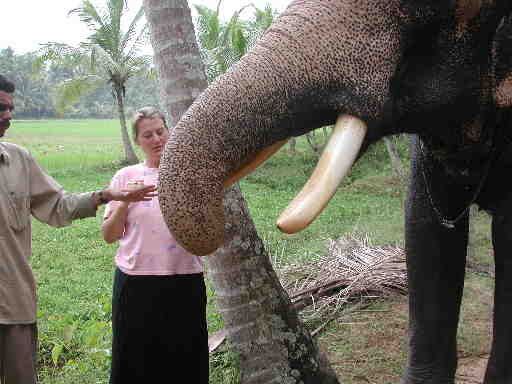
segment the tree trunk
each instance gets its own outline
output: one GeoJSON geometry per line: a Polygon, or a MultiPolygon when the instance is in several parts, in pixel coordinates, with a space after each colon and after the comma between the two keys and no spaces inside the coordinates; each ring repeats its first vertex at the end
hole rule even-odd
{"type": "Polygon", "coordinates": [[[151,31],[151,41],[154,51],[154,58],[159,76],[161,102],[169,116],[169,122],[171,126],[176,125],[182,115],[207,85],[207,79],[197,45],[195,33],[191,19],[190,10],[185,0],[144,0],[144,8],[151,31]]]}
{"type": "Polygon", "coordinates": [[[469,210],[469,225],[468,232],[467,255],[467,259],[470,264],[475,263],[476,233],[475,224],[474,222],[478,213],[478,205],[472,204],[469,210]]]}
{"type": "Polygon", "coordinates": [[[393,171],[402,183],[405,184],[407,180],[407,173],[405,169],[402,164],[398,151],[395,144],[392,140],[387,137],[383,137],[390,158],[393,171]]]}
{"type": "Polygon", "coordinates": [[[320,151],[320,146],[318,146],[315,142],[315,136],[313,132],[312,132],[305,134],[305,135],[310,146],[316,154],[317,153],[320,151]]]}
{"type": "Polygon", "coordinates": [[[278,280],[262,241],[257,232],[238,186],[234,186],[225,194],[224,209],[226,216],[226,245],[209,258],[209,276],[215,289],[218,309],[223,316],[226,330],[231,343],[240,355],[242,383],[252,384],[275,383],[334,384],[338,381],[325,356],[318,348],[308,331],[298,318],[296,310],[292,307],[290,299],[278,280]]]}
{"type": "Polygon", "coordinates": [[[289,140],[289,152],[293,154],[296,153],[296,139],[295,137],[291,137],[289,140]]]}
{"type": "Polygon", "coordinates": [[[135,164],[139,162],[139,160],[134,150],[128,133],[125,114],[124,107],[124,98],[123,91],[121,87],[116,87],[114,90],[114,94],[117,102],[118,108],[118,112],[121,128],[121,132],[123,145],[125,153],[125,157],[124,162],[128,164],[135,164]]]}
{"type": "MultiPolygon", "coordinates": [[[[240,356],[242,383],[260,384],[273,382],[333,384],[338,382],[325,357],[321,354],[309,333],[300,322],[270,263],[262,242],[257,233],[240,190],[236,185],[227,192],[224,203],[226,218],[226,245],[212,256],[205,258],[210,278],[216,291],[219,310],[223,317],[229,340],[240,356]]],[[[175,125],[181,116],[207,84],[205,73],[196,41],[190,11],[186,0],[144,0],[144,8],[150,28],[152,41],[161,84],[162,100],[169,113],[171,125],[175,125]]]]}

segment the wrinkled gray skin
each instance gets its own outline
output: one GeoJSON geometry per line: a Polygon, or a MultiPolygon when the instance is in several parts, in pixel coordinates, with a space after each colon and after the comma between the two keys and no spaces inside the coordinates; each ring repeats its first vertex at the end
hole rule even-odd
{"type": "Polygon", "coordinates": [[[468,225],[467,208],[473,201],[493,214],[492,234],[495,254],[496,278],[492,351],[485,378],[485,384],[512,383],[512,325],[512,190],[499,182],[512,171],[511,97],[512,93],[512,3],[508,0],[295,0],[291,4],[261,40],[255,49],[201,95],[175,128],[167,145],[160,172],[160,197],[163,212],[169,226],[180,243],[196,254],[208,254],[222,244],[224,225],[221,202],[224,179],[255,153],[278,140],[299,135],[321,126],[333,123],[340,112],[358,116],[368,124],[369,132],[362,150],[383,136],[400,132],[417,134],[413,146],[412,175],[406,210],[406,243],[410,293],[410,353],[403,383],[453,383],[457,361],[456,334],[464,278],[468,225]]]}

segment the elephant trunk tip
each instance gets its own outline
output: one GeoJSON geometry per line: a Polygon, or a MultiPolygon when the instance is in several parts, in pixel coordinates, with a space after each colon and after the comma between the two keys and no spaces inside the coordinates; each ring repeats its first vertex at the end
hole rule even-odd
{"type": "Polygon", "coordinates": [[[190,245],[190,247],[184,246],[185,249],[190,253],[196,256],[207,256],[212,254],[218,249],[223,246],[222,245],[222,241],[218,241],[220,242],[204,244],[196,242],[195,243],[190,245]]]}

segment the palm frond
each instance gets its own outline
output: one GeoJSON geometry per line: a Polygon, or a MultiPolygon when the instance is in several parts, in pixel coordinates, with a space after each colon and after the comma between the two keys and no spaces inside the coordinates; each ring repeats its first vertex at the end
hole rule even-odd
{"type": "Polygon", "coordinates": [[[82,97],[100,87],[102,83],[101,79],[96,76],[86,75],[66,80],[59,84],[56,90],[55,100],[56,102],[56,110],[59,115],[62,115],[65,111],[67,109],[77,102],[82,97]]]}
{"type": "Polygon", "coordinates": [[[304,320],[332,319],[334,315],[351,303],[363,300],[370,300],[387,296],[391,294],[405,294],[407,290],[407,276],[405,262],[405,253],[403,249],[395,246],[372,246],[368,236],[349,235],[335,240],[329,240],[327,255],[305,264],[290,265],[279,268],[277,271],[283,286],[288,293],[293,304],[300,311],[304,320]]]}
{"type": "Polygon", "coordinates": [[[88,37],[88,41],[92,44],[100,46],[113,57],[117,57],[118,48],[117,43],[118,39],[116,37],[115,32],[110,25],[106,25],[98,29],[92,34],[88,37]]]}
{"type": "Polygon", "coordinates": [[[268,29],[273,22],[275,17],[276,13],[268,2],[263,10],[262,10],[253,5],[252,6],[255,11],[255,17],[254,24],[258,26],[259,29],[264,30],[268,29]]]}
{"type": "Polygon", "coordinates": [[[113,56],[116,56],[118,51],[117,47],[119,43],[119,32],[116,32],[116,26],[112,23],[110,11],[97,7],[89,0],[83,0],[81,6],[70,11],[69,14],[77,14],[81,21],[85,23],[91,32],[87,39],[88,42],[101,46],[113,56]]]}
{"type": "Polygon", "coordinates": [[[119,59],[122,54],[122,28],[121,21],[126,9],[127,9],[127,4],[126,0],[108,0],[108,9],[110,25],[111,29],[110,34],[110,48],[112,53],[119,59]]]}
{"type": "Polygon", "coordinates": [[[218,11],[214,11],[205,6],[195,5],[196,11],[198,12],[197,23],[198,33],[197,33],[201,46],[207,49],[213,49],[219,45],[219,40],[221,33],[221,25],[218,11]]]}
{"type": "Polygon", "coordinates": [[[67,68],[72,68],[81,65],[86,57],[86,51],[82,50],[83,49],[73,47],[67,44],[54,42],[47,42],[49,43],[42,44],[40,49],[36,53],[37,57],[32,68],[37,71],[41,69],[46,63],[52,62],[63,66],[67,68]]]}
{"type": "Polygon", "coordinates": [[[124,50],[124,61],[126,61],[133,57],[139,56],[142,49],[150,40],[150,33],[148,24],[145,24],[143,28],[140,31],[136,38],[131,41],[129,45],[131,45],[128,50],[129,51],[124,50]]]}
{"type": "Polygon", "coordinates": [[[127,7],[127,3],[126,0],[108,0],[107,5],[109,17],[109,21],[114,31],[121,31],[121,23],[122,17],[127,7]]]}
{"type": "Polygon", "coordinates": [[[104,67],[111,66],[114,61],[114,59],[110,53],[104,49],[104,47],[98,44],[88,41],[80,44],[81,50],[88,53],[88,61],[83,63],[82,68],[83,66],[84,71],[93,74],[100,74],[104,67]]]}
{"type": "Polygon", "coordinates": [[[276,13],[268,3],[264,11],[251,4],[242,7],[231,16],[230,20],[226,23],[222,23],[219,18],[219,14],[221,1],[219,1],[215,10],[209,8],[205,6],[195,6],[198,13],[196,20],[198,41],[200,46],[201,55],[205,63],[207,75],[209,80],[224,72],[250,50],[256,41],[260,38],[263,33],[272,23],[276,13]],[[254,14],[252,20],[246,21],[241,19],[241,13],[250,8],[254,8],[254,14]]]}
{"type": "Polygon", "coordinates": [[[153,67],[153,57],[149,55],[145,55],[143,56],[134,56],[126,63],[125,68],[126,66],[125,76],[126,80],[134,76],[137,76],[142,74],[146,74],[151,77],[154,70],[153,67]]]}
{"type": "Polygon", "coordinates": [[[105,14],[101,14],[100,10],[98,10],[90,0],[83,0],[83,1],[80,7],[73,9],[68,12],[68,15],[77,14],[82,22],[84,22],[88,26],[90,30],[94,30],[105,26],[106,20],[105,14]]]}
{"type": "Polygon", "coordinates": [[[138,42],[148,42],[146,41],[143,40],[148,36],[148,30],[147,23],[142,27],[142,31],[137,34],[137,29],[140,22],[144,15],[144,10],[142,6],[136,14],[132,20],[127,30],[122,37],[120,46],[123,52],[131,43],[132,47],[141,43],[138,42]]]}
{"type": "Polygon", "coordinates": [[[231,44],[231,49],[233,53],[234,59],[237,60],[241,58],[242,56],[246,54],[249,48],[249,41],[246,35],[245,30],[242,25],[238,24],[233,26],[230,35],[231,44]]]}
{"type": "Polygon", "coordinates": [[[221,29],[222,34],[221,32],[219,39],[218,46],[220,46],[227,47],[230,41],[230,37],[232,30],[238,26],[239,20],[239,13],[237,10],[231,17],[227,25],[222,28],[221,29]]]}

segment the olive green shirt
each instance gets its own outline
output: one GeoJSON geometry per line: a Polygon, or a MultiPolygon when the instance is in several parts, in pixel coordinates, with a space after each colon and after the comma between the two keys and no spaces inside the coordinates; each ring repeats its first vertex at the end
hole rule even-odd
{"type": "Polygon", "coordinates": [[[19,146],[0,141],[0,324],[28,324],[36,322],[36,284],[29,261],[31,256],[31,216],[54,227],[68,226],[74,219],[95,216],[97,208],[96,199],[92,193],[76,194],[67,194],[60,185],[41,168],[27,150],[19,146]]]}

